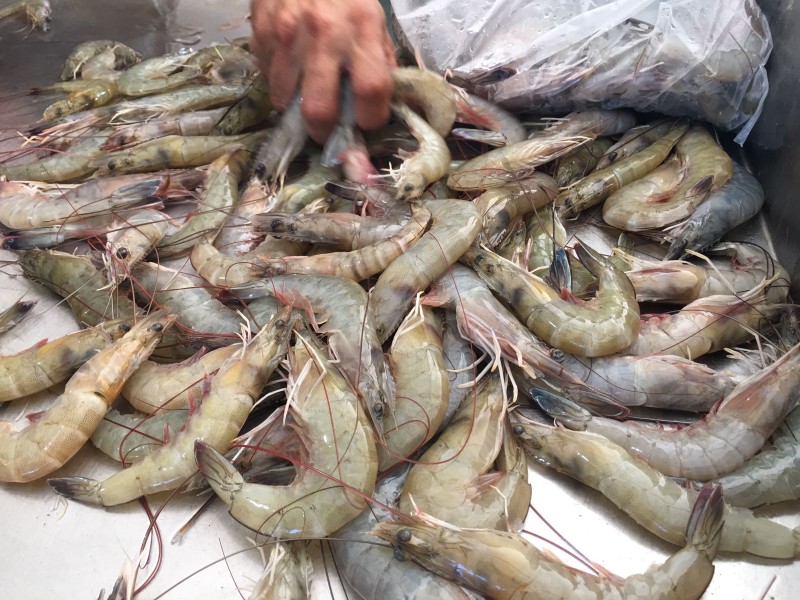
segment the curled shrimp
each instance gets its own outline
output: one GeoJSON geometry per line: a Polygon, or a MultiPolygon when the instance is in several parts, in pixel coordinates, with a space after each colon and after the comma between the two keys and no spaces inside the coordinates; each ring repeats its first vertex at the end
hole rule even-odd
{"type": "MultiPolygon", "coordinates": [[[[527,453],[538,462],[568,475],[597,490],[649,532],[676,545],[682,544],[693,506],[700,494],[695,489],[683,486],[627,453],[624,449],[600,435],[545,426],[535,423],[521,423],[514,426],[514,431],[519,437],[527,453]]],[[[769,519],[756,516],[748,509],[734,508],[726,504],[724,508],[724,523],[720,538],[719,550],[780,559],[794,558],[797,554],[800,537],[794,530],[769,519]]]]}
{"type": "Polygon", "coordinates": [[[68,379],[74,371],[129,330],[131,325],[126,321],[114,321],[102,324],[98,327],[78,331],[49,342],[44,340],[27,349],[13,355],[0,357],[0,403],[24,397],[41,391],[68,379]]]}
{"type": "Polygon", "coordinates": [[[291,399],[287,411],[302,440],[315,440],[305,444],[305,459],[297,465],[297,477],[289,486],[273,486],[245,483],[240,473],[220,454],[201,441],[196,442],[195,452],[198,467],[213,489],[228,507],[231,516],[246,527],[261,534],[283,539],[327,536],[354,519],[367,506],[363,496],[372,494],[377,476],[377,457],[371,428],[350,385],[323,355],[323,348],[311,335],[300,336],[289,352],[290,367],[288,395],[291,399]]]}
{"type": "Polygon", "coordinates": [[[626,276],[603,257],[580,242],[574,247],[580,259],[600,280],[596,297],[591,300],[563,299],[541,279],[489,252],[470,248],[461,259],[472,266],[486,283],[511,303],[514,311],[533,333],[552,346],[577,355],[591,357],[608,355],[623,350],[635,340],[639,330],[639,309],[633,288],[626,276]]]}
{"type": "Polygon", "coordinates": [[[717,409],[704,420],[678,430],[667,430],[592,416],[578,406],[556,406],[551,412],[557,415],[558,420],[571,428],[590,431],[605,436],[666,475],[700,481],[706,481],[730,472],[740,466],[762,448],[766,440],[797,404],[800,381],[800,345],[794,347],[776,362],[736,386],[726,397],[717,409]]]}
{"type": "Polygon", "coordinates": [[[410,200],[420,197],[424,191],[429,185],[443,177],[447,173],[451,157],[450,151],[442,137],[423,119],[403,103],[392,103],[392,111],[403,120],[419,143],[419,149],[412,154],[404,154],[404,161],[399,168],[391,173],[397,190],[396,199],[401,201],[410,200]]]}
{"type": "Polygon", "coordinates": [[[456,89],[442,76],[432,71],[413,67],[403,67],[395,69],[392,73],[393,85],[393,99],[412,106],[419,106],[424,114],[426,120],[439,136],[444,137],[449,133],[456,118],[456,108],[455,99],[460,96],[456,89]]]}
{"type": "Polygon", "coordinates": [[[435,200],[424,202],[424,206],[431,212],[433,222],[430,228],[407,252],[396,259],[380,276],[371,295],[371,302],[377,333],[381,341],[385,341],[397,328],[401,320],[407,313],[417,293],[426,289],[430,283],[443,274],[467,249],[477,237],[480,227],[478,211],[472,203],[458,200],[435,200]]]}
{"type": "Polygon", "coordinates": [[[657,598],[667,600],[698,600],[711,580],[714,570],[712,561],[716,554],[722,522],[722,496],[718,487],[713,490],[706,488],[699,496],[687,528],[684,548],[673,555],[663,564],[651,566],[645,573],[631,576],[623,580],[606,578],[578,572],[539,550],[519,534],[493,530],[473,530],[418,524],[379,523],[372,533],[395,546],[397,552],[439,575],[482,594],[492,600],[510,600],[514,598],[526,598],[547,600],[564,597],[585,599],[622,598],[629,600],[640,598],[657,598]]]}
{"type": "Polygon", "coordinates": [[[253,405],[270,376],[285,354],[294,320],[290,318],[290,309],[286,308],[261,330],[239,353],[226,361],[213,378],[200,407],[191,417],[183,429],[167,444],[153,451],[135,464],[102,481],[78,477],[51,479],[47,481],[57,493],[79,501],[95,505],[112,506],[132,501],[144,495],[175,489],[187,481],[196,471],[193,452],[196,441],[203,440],[208,448],[227,451],[244,423],[253,405]]]}
{"type": "Polygon", "coordinates": [[[716,142],[709,132],[702,126],[692,126],[675,145],[675,156],[644,177],[621,188],[608,197],[603,207],[603,218],[606,223],[627,231],[638,231],[662,228],[687,218],[713,192],[719,189],[731,178],[733,171],[733,161],[716,142]]]}
{"type": "Polygon", "coordinates": [[[43,477],[61,467],[78,452],[102,420],[111,403],[115,400],[127,378],[154,349],[165,329],[173,323],[174,318],[162,312],[157,312],[140,320],[121,338],[89,359],[70,379],[56,404],[22,431],[14,431],[14,423],[4,422],[0,437],[0,482],[28,482],[43,477]]]}

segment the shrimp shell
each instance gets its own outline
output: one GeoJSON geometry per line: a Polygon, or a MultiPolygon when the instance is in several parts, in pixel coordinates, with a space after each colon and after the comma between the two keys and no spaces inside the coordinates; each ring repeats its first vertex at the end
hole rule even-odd
{"type": "Polygon", "coordinates": [[[189,412],[185,410],[165,411],[155,415],[133,414],[123,414],[112,407],[106,414],[103,420],[89,439],[96,448],[114,460],[122,462],[128,465],[139,460],[162,445],[183,427],[189,417],[189,412]]]}

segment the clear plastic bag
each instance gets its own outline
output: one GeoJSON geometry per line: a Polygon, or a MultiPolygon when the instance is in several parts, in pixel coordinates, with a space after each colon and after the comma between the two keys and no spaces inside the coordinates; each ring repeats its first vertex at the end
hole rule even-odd
{"type": "Polygon", "coordinates": [[[430,69],[453,72],[453,82],[512,110],[556,114],[589,107],[614,108],[625,107],[705,120],[728,131],[742,127],[736,141],[743,142],[759,114],[769,87],[764,67],[773,45],[766,19],[754,0],[476,0],[468,3],[455,0],[392,0],[403,42],[419,53],[430,69]]]}

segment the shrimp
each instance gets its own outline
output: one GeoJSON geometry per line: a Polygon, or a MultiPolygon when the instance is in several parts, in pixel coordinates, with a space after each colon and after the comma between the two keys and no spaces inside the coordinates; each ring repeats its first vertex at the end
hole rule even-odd
{"type": "Polygon", "coordinates": [[[604,152],[608,150],[611,145],[609,138],[601,137],[560,157],[556,162],[554,178],[558,187],[565,188],[576,182],[594,170],[604,152]]]}
{"type": "Polygon", "coordinates": [[[280,258],[257,258],[258,269],[264,277],[289,274],[322,275],[329,275],[357,281],[361,281],[387,269],[392,262],[400,258],[416,241],[423,233],[431,218],[431,211],[423,204],[414,204],[411,216],[401,230],[394,235],[369,246],[348,252],[335,252],[305,256],[292,256],[280,258]]]}
{"type": "Polygon", "coordinates": [[[47,480],[55,491],[68,498],[94,505],[113,506],[125,503],[146,495],[178,488],[196,473],[193,450],[196,442],[205,440],[206,448],[227,451],[244,423],[254,403],[273,371],[285,355],[294,321],[290,316],[290,309],[286,308],[261,330],[239,353],[226,361],[213,378],[200,406],[187,422],[183,429],[162,447],[151,452],[143,459],[102,481],[98,481],[81,477],[71,477],[47,480]]]}
{"type": "Polygon", "coordinates": [[[193,55],[170,54],[149,59],[131,67],[120,76],[117,83],[119,92],[130,97],[147,96],[172,91],[192,83],[205,80],[200,69],[185,66],[193,55]]]}
{"type": "Polygon", "coordinates": [[[476,591],[493,600],[509,600],[516,598],[551,600],[566,598],[632,600],[698,600],[711,580],[714,570],[712,561],[716,554],[722,523],[722,497],[718,487],[711,491],[707,488],[699,495],[686,531],[686,546],[660,565],[653,565],[643,574],[637,574],[621,580],[587,574],[568,567],[539,550],[519,534],[493,530],[464,530],[417,524],[380,523],[371,533],[393,544],[400,556],[407,557],[436,574],[476,591]]]}
{"type": "Polygon", "coordinates": [[[142,210],[126,216],[118,224],[117,228],[106,233],[106,250],[109,261],[108,278],[110,283],[117,285],[126,279],[134,268],[153,250],[164,237],[177,229],[177,225],[165,214],[156,210],[142,210]]]}
{"type": "Polygon", "coordinates": [[[250,595],[248,600],[307,600],[309,596],[310,579],[312,574],[312,563],[306,551],[304,540],[286,543],[276,543],[273,547],[269,561],[250,595]]]}
{"type": "MultiPolygon", "coordinates": [[[[9,307],[0,312],[0,334],[4,334],[17,326],[36,305],[38,301],[23,301],[21,300],[16,302],[9,307]]],[[[3,392],[0,390],[0,403],[2,400],[3,392]]]]}
{"type": "Polygon", "coordinates": [[[678,260],[651,261],[624,254],[633,267],[625,271],[634,287],[639,301],[670,302],[685,304],[709,296],[727,294],[742,294],[756,287],[766,278],[777,278],[775,284],[768,286],[767,301],[776,304],[785,300],[788,287],[777,282],[790,280],[787,271],[773,259],[766,250],[748,244],[726,243],[708,250],[709,255],[723,253],[733,258],[725,264],[698,265],[678,260]]]}
{"type": "Polygon", "coordinates": [[[251,153],[248,149],[239,147],[233,148],[227,147],[214,161],[209,168],[205,192],[201,199],[198,211],[187,218],[176,232],[164,236],[156,247],[161,258],[176,257],[185,254],[197,243],[202,240],[213,242],[219,229],[225,221],[229,212],[239,201],[238,183],[244,178],[251,153]]]}
{"type": "MultiPolygon", "coordinates": [[[[458,316],[454,310],[446,310],[445,323],[442,339],[442,349],[449,374],[449,392],[447,409],[442,422],[443,425],[449,424],[453,416],[472,386],[473,374],[471,368],[475,362],[475,354],[471,342],[459,333],[458,316]]],[[[453,270],[457,270],[465,269],[459,265],[454,265],[453,270]]]]}
{"type": "Polygon", "coordinates": [[[768,438],[797,404],[800,385],[800,345],[794,347],[776,362],[736,386],[725,398],[717,409],[704,420],[678,430],[666,430],[592,416],[580,407],[556,408],[558,420],[573,429],[585,430],[602,435],[622,446],[631,454],[643,460],[666,475],[701,481],[713,479],[737,469],[760,450],[768,438]]]}
{"type": "Polygon", "coordinates": [[[50,342],[44,340],[27,349],[13,355],[0,357],[0,402],[6,402],[34,394],[68,379],[74,371],[129,330],[131,325],[126,321],[110,321],[97,327],[71,333],[50,342]]]}
{"type": "Polygon", "coordinates": [[[439,136],[444,137],[449,133],[456,118],[456,107],[455,100],[459,95],[457,91],[444,77],[430,70],[411,67],[403,67],[392,70],[393,86],[393,100],[421,108],[426,120],[439,136]]]}
{"type": "Polygon", "coordinates": [[[409,309],[417,293],[426,289],[430,283],[443,274],[463,254],[476,238],[480,230],[479,214],[473,203],[457,200],[433,200],[424,202],[424,206],[431,212],[433,223],[429,230],[404,254],[397,258],[380,276],[371,295],[371,306],[379,339],[383,342],[394,332],[409,309]]]}
{"type": "Polygon", "coordinates": [[[630,355],[643,355],[655,353],[668,354],[693,359],[708,353],[739,345],[749,340],[754,332],[764,327],[781,308],[766,304],[765,290],[772,280],[766,280],[742,296],[719,295],[702,298],[687,305],[677,313],[670,315],[643,315],[638,337],[623,352],[630,355]]]}
{"type": "Polygon", "coordinates": [[[242,321],[238,314],[224,305],[208,290],[198,284],[196,279],[178,271],[154,263],[142,262],[136,267],[131,278],[137,289],[143,291],[147,300],[151,300],[159,307],[167,309],[177,317],[178,326],[187,329],[197,335],[222,337],[223,340],[210,339],[206,341],[224,345],[239,332],[242,321]]]}
{"type": "Polygon", "coordinates": [[[127,381],[121,391],[121,395],[136,409],[145,414],[152,414],[188,408],[193,400],[197,401],[201,399],[208,380],[229,359],[242,349],[240,343],[215,349],[207,353],[202,350],[181,363],[163,364],[145,360],[139,368],[127,381]]]}
{"type": "Polygon", "coordinates": [[[33,250],[19,252],[19,264],[26,276],[40,283],[57,294],[65,298],[78,321],[90,326],[98,325],[109,318],[128,318],[140,313],[132,301],[126,297],[103,290],[106,280],[105,274],[97,269],[90,258],[85,256],[78,256],[51,250],[33,250]]]}
{"type": "Polygon", "coordinates": [[[49,31],[52,11],[48,0],[18,0],[0,9],[0,21],[10,17],[21,16],[27,20],[32,29],[38,29],[44,32],[49,31]]]}
{"type": "Polygon", "coordinates": [[[14,431],[14,423],[2,422],[0,433],[0,482],[28,482],[42,477],[58,469],[77,453],[99,424],[127,378],[154,349],[164,331],[175,319],[160,311],[139,320],[124,336],[89,359],[70,379],[57,403],[22,431],[14,431]]]}
{"type": "Polygon", "coordinates": [[[224,107],[200,111],[196,111],[175,115],[166,116],[139,123],[118,127],[106,142],[104,149],[109,150],[118,150],[126,147],[169,135],[192,136],[207,136],[211,134],[213,129],[226,110],[224,107]]]}
{"type": "Polygon", "coordinates": [[[729,156],[722,150],[708,131],[703,126],[692,126],[676,144],[674,157],[644,177],[621,188],[608,197],[603,207],[603,218],[606,223],[627,231],[638,231],[662,228],[687,218],[709,195],[722,187],[733,175],[733,163],[729,156]]]}
{"type": "Polygon", "coordinates": [[[527,270],[536,273],[546,270],[551,263],[556,250],[565,246],[567,241],[566,229],[555,211],[549,205],[536,210],[527,217],[527,236],[530,241],[530,248],[527,263],[527,270]]]}
{"type": "Polygon", "coordinates": [[[619,140],[605,151],[598,161],[595,170],[604,170],[613,163],[624,159],[646,148],[666,135],[675,122],[671,120],[661,119],[645,125],[634,127],[625,132],[619,140]]]}
{"type": "MultiPolygon", "coordinates": [[[[514,424],[514,432],[520,439],[527,453],[538,462],[565,474],[599,491],[614,504],[651,533],[673,544],[681,545],[693,507],[700,493],[694,489],[685,487],[665,476],[642,461],[630,456],[623,448],[599,435],[550,427],[534,423],[514,424]]],[[[756,516],[749,510],[726,505],[723,510],[724,519],[719,546],[719,551],[743,553],[769,558],[786,559],[794,558],[800,549],[800,534],[774,521],[756,516]]]]}
{"type": "Polygon", "coordinates": [[[385,446],[378,446],[378,466],[380,473],[387,470],[415,452],[436,434],[445,415],[449,391],[448,378],[443,357],[441,322],[430,307],[420,306],[410,312],[401,325],[392,342],[389,361],[395,384],[395,405],[384,418],[393,425],[384,431],[385,446]]]}
{"type": "Polygon", "coordinates": [[[328,181],[338,178],[340,171],[339,167],[323,167],[320,162],[321,156],[316,152],[310,156],[308,171],[301,177],[289,184],[284,186],[278,191],[275,209],[290,213],[299,213],[304,207],[326,195],[325,186],[328,181]]]}
{"type": "Polygon", "coordinates": [[[759,182],[739,164],[733,162],[733,175],[729,181],[717,191],[710,194],[706,200],[693,212],[689,219],[679,225],[674,231],[670,231],[669,236],[672,240],[665,259],[685,258],[687,251],[701,251],[715,243],[735,227],[754,217],[762,208],[764,201],[764,192],[759,182]]]}
{"type": "Polygon", "coordinates": [[[504,239],[496,246],[495,250],[498,255],[518,266],[526,267],[529,248],[527,236],[527,229],[525,221],[520,218],[516,218],[508,225],[508,232],[504,239]]]}
{"type": "Polygon", "coordinates": [[[180,114],[185,112],[216,108],[229,105],[241,98],[249,90],[247,85],[208,85],[206,86],[192,86],[174,91],[121,102],[111,107],[109,118],[113,117],[114,122],[137,120],[144,120],[149,118],[180,114]]]}
{"type": "Polygon", "coordinates": [[[435,575],[411,562],[397,560],[391,548],[368,543],[375,539],[369,533],[375,524],[391,515],[383,506],[395,507],[408,471],[405,469],[388,475],[379,481],[375,488],[373,496],[377,502],[332,536],[330,543],[339,574],[360,597],[366,600],[421,600],[431,598],[442,600],[470,600],[470,596],[457,585],[435,575]]]}
{"type": "Polygon", "coordinates": [[[106,105],[117,96],[117,87],[114,82],[102,80],[85,80],[82,88],[71,93],[64,99],[58,101],[48,106],[43,113],[43,118],[48,121],[89,109],[106,105]]]}
{"type": "MultiPolygon", "coordinates": [[[[458,120],[501,134],[503,145],[515,144],[525,140],[527,136],[526,130],[517,117],[501,108],[495,104],[475,95],[458,93],[455,97],[455,101],[458,112],[458,120]]],[[[458,130],[462,133],[476,130],[458,130]]],[[[457,135],[455,129],[452,135],[457,135]]]]}
{"type": "Polygon", "coordinates": [[[19,180],[45,182],[70,182],[84,179],[94,173],[98,167],[94,164],[97,157],[102,154],[102,147],[114,129],[107,128],[97,131],[71,148],[69,152],[56,154],[39,160],[24,164],[8,166],[0,165],[0,176],[4,176],[9,181],[19,180]]]}
{"type": "Polygon", "coordinates": [[[297,476],[289,486],[274,486],[245,483],[239,472],[218,452],[199,439],[195,446],[197,465],[215,492],[226,504],[232,517],[246,527],[263,535],[284,539],[327,536],[357,517],[366,507],[365,497],[373,492],[377,474],[377,457],[371,428],[350,385],[323,355],[322,347],[312,335],[300,336],[289,352],[290,369],[287,395],[291,398],[287,411],[305,447],[302,462],[296,462],[297,476]]]}
{"type": "Polygon", "coordinates": [[[759,453],[739,468],[721,477],[715,478],[714,482],[722,485],[725,493],[725,499],[730,505],[750,508],[764,504],[800,499],[800,482],[798,478],[800,459],[800,449],[795,432],[800,424],[800,411],[796,409],[790,413],[785,422],[773,437],[772,447],[759,453]]]}
{"type": "Polygon", "coordinates": [[[450,151],[442,137],[423,119],[404,104],[395,102],[391,105],[394,113],[403,120],[419,143],[419,148],[415,153],[403,155],[404,161],[397,170],[391,172],[397,191],[396,200],[405,201],[419,198],[427,187],[447,174],[451,157],[450,151]]]}
{"type": "Polygon", "coordinates": [[[298,94],[283,114],[276,128],[271,131],[267,140],[262,145],[256,156],[255,171],[260,178],[268,182],[278,181],[282,185],[289,164],[302,150],[307,138],[307,134],[304,121],[301,112],[301,98],[298,94]]]}
{"type": "Polygon", "coordinates": [[[231,106],[225,110],[224,115],[218,120],[213,132],[218,135],[234,135],[240,133],[244,130],[260,123],[267,119],[272,110],[267,87],[267,83],[263,74],[259,74],[255,78],[249,88],[248,92],[239,99],[231,106]]]}
{"type": "MultiPolygon", "coordinates": [[[[506,410],[505,394],[499,375],[490,375],[479,384],[476,391],[465,398],[448,426],[411,469],[399,500],[399,511],[411,515],[420,511],[459,527],[506,529],[512,528],[512,523],[520,526],[527,512],[530,493],[526,477],[521,478],[514,471],[488,473],[500,453],[503,441],[506,410]],[[509,498],[516,495],[518,484],[527,489],[527,498],[521,503],[506,503],[509,498]]],[[[523,473],[528,472],[523,458],[523,473]]]]}
{"type": "Polygon", "coordinates": [[[489,252],[469,249],[461,259],[473,267],[488,285],[509,301],[515,313],[535,335],[550,345],[580,356],[595,357],[616,353],[630,346],[636,339],[639,329],[639,309],[633,288],[626,276],[603,257],[584,244],[576,243],[575,249],[580,259],[599,280],[597,296],[593,300],[563,299],[541,279],[489,252]]]}
{"type": "Polygon", "coordinates": [[[80,186],[67,190],[57,190],[53,193],[44,193],[35,188],[14,183],[0,183],[0,196],[4,201],[0,206],[0,223],[15,230],[23,230],[60,225],[77,221],[89,217],[106,214],[112,215],[115,210],[135,205],[157,196],[161,196],[169,184],[169,177],[147,175],[134,175],[105,179],[92,180],[80,186]]]}
{"type": "Polygon", "coordinates": [[[672,149],[688,129],[688,124],[675,122],[664,136],[649,146],[626,158],[613,163],[604,169],[591,173],[566,190],[562,191],[555,200],[555,205],[560,217],[565,218],[575,217],[581,212],[606,200],[610,195],[624,186],[638,180],[658,167],[666,158],[672,149]]]}
{"type": "Polygon", "coordinates": [[[368,308],[368,298],[366,292],[355,282],[334,277],[295,275],[287,275],[242,285],[234,288],[238,295],[245,299],[271,295],[296,308],[305,310],[320,332],[327,335],[329,348],[338,361],[347,378],[363,400],[378,432],[382,435],[384,409],[394,401],[385,360],[371,312],[368,308]]]}
{"type": "Polygon", "coordinates": [[[109,153],[94,160],[104,174],[111,173],[119,174],[147,172],[170,168],[183,168],[207,165],[243,146],[252,146],[264,138],[264,131],[234,136],[185,136],[171,135],[146,142],[128,149],[109,153]]]}
{"type": "Polygon", "coordinates": [[[78,79],[82,74],[82,70],[90,60],[98,56],[107,50],[112,50],[115,58],[115,67],[121,69],[129,67],[139,62],[142,57],[139,53],[125,45],[112,40],[95,40],[78,44],[69,54],[63,65],[60,78],[63,81],[78,79]]]}
{"type": "Polygon", "coordinates": [[[140,62],[141,56],[139,53],[123,44],[117,42],[111,47],[105,49],[85,62],[81,71],[82,78],[86,80],[99,79],[115,82],[121,75],[121,71],[126,69],[140,62]]]}
{"type": "Polygon", "coordinates": [[[184,410],[176,410],[164,411],[154,415],[134,414],[123,414],[111,407],[90,438],[91,443],[99,450],[114,460],[129,464],[137,461],[165,443],[183,427],[189,417],[189,412],[184,410]]]}
{"type": "Polygon", "coordinates": [[[551,203],[558,191],[558,187],[553,179],[544,173],[534,173],[531,177],[514,184],[489,189],[474,200],[482,219],[482,236],[486,238],[491,246],[495,246],[507,232],[509,223],[517,216],[524,216],[551,203]]]}

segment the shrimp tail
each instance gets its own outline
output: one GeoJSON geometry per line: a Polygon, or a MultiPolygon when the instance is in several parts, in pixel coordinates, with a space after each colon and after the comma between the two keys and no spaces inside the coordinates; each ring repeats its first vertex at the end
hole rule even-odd
{"type": "Polygon", "coordinates": [[[701,488],[689,518],[685,535],[686,545],[691,546],[699,550],[704,550],[711,559],[716,555],[720,541],[724,518],[725,505],[721,485],[708,483],[701,488]]]}
{"type": "Polygon", "coordinates": [[[195,459],[200,471],[216,494],[225,500],[241,489],[244,484],[244,479],[237,469],[220,453],[198,438],[194,444],[195,459]]]}
{"type": "Polygon", "coordinates": [[[578,240],[574,245],[574,249],[580,261],[593,275],[598,276],[606,260],[603,256],[578,240]]]}
{"type": "Polygon", "coordinates": [[[585,430],[588,423],[592,417],[590,412],[576,403],[567,399],[538,388],[531,388],[529,391],[530,396],[538,405],[543,410],[559,424],[564,425],[570,429],[577,430],[585,430]]]}
{"type": "Polygon", "coordinates": [[[62,496],[88,504],[102,506],[102,501],[99,494],[102,482],[97,480],[81,477],[66,477],[64,478],[52,478],[47,480],[49,484],[55,492],[62,496]]]}
{"type": "Polygon", "coordinates": [[[554,289],[559,292],[563,290],[572,291],[572,273],[567,254],[565,248],[560,248],[555,251],[549,271],[549,282],[554,289]]]}

